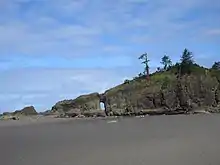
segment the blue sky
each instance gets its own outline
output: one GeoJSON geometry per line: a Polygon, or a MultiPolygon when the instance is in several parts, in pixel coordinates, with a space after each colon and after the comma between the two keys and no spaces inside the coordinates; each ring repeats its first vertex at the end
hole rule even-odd
{"type": "Polygon", "coordinates": [[[59,100],[73,98],[81,94],[93,92],[102,92],[111,87],[124,81],[124,79],[131,78],[143,70],[143,68],[138,60],[139,55],[148,51],[152,71],[158,66],[160,66],[160,59],[165,53],[169,55],[174,62],[178,61],[182,51],[186,47],[194,53],[195,59],[198,63],[210,67],[214,61],[220,60],[220,0],[185,0],[183,1],[171,0],[60,0],[0,0],[0,112],[16,110],[28,105],[34,105],[39,112],[48,109],[59,100]]]}

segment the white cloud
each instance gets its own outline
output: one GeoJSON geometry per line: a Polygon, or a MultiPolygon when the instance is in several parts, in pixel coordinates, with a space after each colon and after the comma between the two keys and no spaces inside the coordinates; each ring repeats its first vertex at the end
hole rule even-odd
{"type": "Polygon", "coordinates": [[[75,51],[81,47],[90,47],[94,45],[94,39],[101,33],[95,29],[78,25],[66,25],[68,26],[63,25],[54,29],[48,29],[42,32],[33,31],[33,27],[22,22],[15,22],[7,24],[3,25],[0,25],[0,48],[1,48],[0,52],[3,54],[11,54],[18,53],[35,55],[38,54],[56,54],[60,53],[64,54],[69,54],[75,51]]]}
{"type": "MultiPolygon", "coordinates": [[[[48,0],[43,1],[15,0],[3,0],[1,5],[5,8],[4,14],[9,17],[0,26],[0,49],[2,54],[16,54],[20,53],[25,54],[63,54],[72,55],[74,51],[77,54],[81,54],[88,48],[95,50],[99,49],[99,45],[102,41],[101,38],[108,34],[114,34],[114,37],[126,42],[135,40],[144,43],[148,40],[162,40],[177,36],[181,33],[190,33],[190,38],[198,35],[200,27],[194,28],[194,22],[177,22],[174,20],[184,17],[189,11],[199,7],[204,7],[210,3],[205,0],[188,0],[184,1],[164,0],[148,1],[150,0],[130,0],[108,1],[97,0],[92,3],[87,0],[58,0],[54,1],[48,0]],[[28,4],[30,9],[23,11],[24,4],[28,4]],[[33,7],[35,3],[39,3],[38,7],[33,7]],[[17,16],[22,14],[22,17],[17,16]],[[10,10],[6,9],[14,8],[10,10]]],[[[210,1],[216,2],[215,0],[210,1]]]]}

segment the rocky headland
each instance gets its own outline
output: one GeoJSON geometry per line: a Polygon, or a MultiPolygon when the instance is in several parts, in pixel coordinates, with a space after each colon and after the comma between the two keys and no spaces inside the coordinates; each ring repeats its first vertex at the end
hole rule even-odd
{"type": "MultiPolygon", "coordinates": [[[[60,117],[94,117],[117,116],[157,115],[168,115],[183,114],[206,113],[216,113],[220,112],[220,62],[215,62],[211,68],[207,68],[194,63],[192,53],[185,49],[179,62],[173,65],[169,56],[166,55],[162,57],[163,68],[158,68],[157,71],[151,74],[149,72],[148,57],[146,53],[142,55],[139,59],[144,60],[142,63],[146,65],[144,74],[141,73],[136,77],[131,80],[126,80],[121,84],[108,90],[103,93],[93,93],[80,96],[74,99],[59,101],[49,110],[39,114],[44,115],[54,115],[60,117]],[[104,110],[100,107],[100,103],[104,104],[104,110]]],[[[36,115],[38,114],[33,106],[10,113],[4,113],[3,116],[25,116],[36,115]]]]}
{"type": "Polygon", "coordinates": [[[105,111],[105,116],[122,116],[145,115],[163,115],[182,114],[205,113],[209,112],[212,113],[216,113],[220,112],[220,86],[219,71],[202,67],[196,64],[193,64],[193,71],[192,73],[179,76],[177,66],[174,66],[165,71],[158,71],[150,75],[150,79],[147,80],[145,76],[137,77],[132,80],[127,80],[122,84],[108,90],[102,94],[94,93],[80,96],[76,99],[59,101],[51,108],[51,113],[65,114],[74,117],[80,115],[90,116],[91,115],[103,115],[101,110],[100,103],[104,103],[105,111]]]}

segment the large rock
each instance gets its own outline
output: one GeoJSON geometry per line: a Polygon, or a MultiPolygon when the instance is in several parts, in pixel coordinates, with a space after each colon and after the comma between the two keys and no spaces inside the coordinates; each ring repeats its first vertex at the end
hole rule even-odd
{"type": "Polygon", "coordinates": [[[18,116],[16,115],[23,115],[28,116],[35,115],[39,114],[37,112],[33,106],[28,106],[30,107],[26,107],[21,110],[18,110],[11,114],[18,116]]]}
{"type": "Polygon", "coordinates": [[[85,112],[92,111],[100,109],[100,95],[97,93],[93,93],[88,95],[83,95],[75,99],[71,100],[67,100],[61,101],[57,103],[53,106],[51,111],[52,113],[57,111],[61,113],[65,113],[69,111],[73,111],[79,109],[80,109],[81,112],[85,112]]]}
{"type": "Polygon", "coordinates": [[[139,78],[125,83],[108,90],[103,94],[93,93],[88,95],[84,95],[72,100],[67,100],[61,101],[54,105],[51,112],[57,112],[64,113],[72,110],[73,109],[78,109],[82,113],[92,112],[100,110],[100,102],[103,102],[105,106],[105,111],[107,115],[113,115],[117,116],[124,115],[136,115],[147,114],[151,115],[168,114],[179,114],[191,112],[194,110],[203,109],[214,112],[220,111],[220,82],[214,77],[209,74],[187,75],[177,78],[175,74],[157,73],[152,75],[150,81],[148,81],[144,78],[139,78]]]}
{"type": "Polygon", "coordinates": [[[157,78],[152,77],[151,81],[147,82],[145,79],[134,80],[127,84],[123,84],[109,90],[104,93],[105,99],[106,108],[107,113],[113,111],[113,112],[117,109],[124,109],[125,111],[137,113],[141,110],[159,109],[162,108],[168,111],[183,111],[187,112],[196,109],[208,107],[216,107],[219,103],[219,94],[220,92],[219,83],[216,78],[209,76],[194,76],[185,76],[178,80],[174,75],[172,76],[168,76],[163,79],[157,80],[157,78]]]}

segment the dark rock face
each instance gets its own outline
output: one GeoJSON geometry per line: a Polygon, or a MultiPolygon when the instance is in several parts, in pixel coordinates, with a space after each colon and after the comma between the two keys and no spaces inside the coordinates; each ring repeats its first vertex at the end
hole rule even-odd
{"type": "Polygon", "coordinates": [[[65,113],[68,117],[75,117],[80,115],[81,114],[80,109],[74,108],[76,109],[71,109],[65,113]]]}
{"type": "Polygon", "coordinates": [[[49,110],[45,110],[47,111],[37,113],[40,115],[47,116],[47,115],[51,115],[51,111],[49,110]]]}
{"type": "Polygon", "coordinates": [[[114,111],[114,109],[124,109],[131,112],[137,112],[141,110],[162,108],[168,111],[186,111],[186,112],[201,108],[209,107],[211,108],[217,106],[219,103],[219,91],[220,93],[219,83],[215,78],[207,76],[198,76],[200,77],[192,76],[186,76],[179,79],[175,79],[174,77],[170,77],[168,82],[165,87],[163,82],[159,82],[152,80],[147,83],[145,79],[145,86],[143,80],[140,80],[140,82],[132,82],[128,85],[126,84],[117,87],[118,89],[114,89],[110,90],[105,93],[107,99],[106,102],[107,112],[114,111]]]}
{"type": "Polygon", "coordinates": [[[13,112],[13,115],[23,115],[27,116],[36,115],[38,114],[33,106],[28,106],[30,107],[26,107],[21,110],[16,110],[18,111],[13,112]]]}
{"type": "Polygon", "coordinates": [[[105,106],[105,111],[107,115],[121,116],[122,115],[136,115],[147,114],[151,115],[168,114],[176,114],[192,112],[201,108],[205,109],[209,111],[220,111],[220,82],[214,77],[207,75],[198,75],[200,76],[193,75],[189,75],[178,78],[174,75],[168,75],[163,77],[158,78],[157,76],[152,77],[150,81],[146,81],[146,79],[139,79],[128,82],[130,83],[125,83],[108,90],[103,94],[93,93],[93,94],[81,96],[73,100],[66,100],[59,102],[52,108],[52,112],[58,111],[59,112],[67,112],[72,110],[70,109],[79,109],[81,113],[93,112],[100,109],[100,102],[103,102],[105,106]]]}

